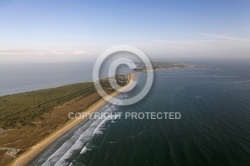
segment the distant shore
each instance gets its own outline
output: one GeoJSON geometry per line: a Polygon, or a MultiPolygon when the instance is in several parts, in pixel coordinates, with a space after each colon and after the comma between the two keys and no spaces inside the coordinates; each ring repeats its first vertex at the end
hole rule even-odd
{"type": "MultiPolygon", "coordinates": [[[[28,150],[22,154],[11,163],[10,164],[10,165],[17,166],[25,166],[31,163],[42,153],[51,145],[58,139],[69,131],[74,127],[81,123],[83,121],[87,119],[89,117],[85,117],[85,118],[78,119],[74,119],[67,122],[65,125],[54,132],[47,137],[40,141],[35,145],[33,146],[28,150]]],[[[98,111],[99,109],[107,103],[107,101],[103,99],[101,99],[95,103],[85,110],[83,111],[90,113],[98,111]]],[[[119,91],[122,91],[126,89],[130,86],[131,86],[131,80],[134,80],[135,78],[135,74],[133,73],[131,74],[130,75],[130,82],[126,85],[122,87],[121,87],[119,91]]],[[[116,91],[109,95],[113,97],[118,95],[120,93],[116,91]]]]}

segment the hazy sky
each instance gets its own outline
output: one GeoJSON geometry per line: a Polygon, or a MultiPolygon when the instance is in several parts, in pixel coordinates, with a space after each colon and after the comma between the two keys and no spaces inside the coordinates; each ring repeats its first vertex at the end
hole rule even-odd
{"type": "Polygon", "coordinates": [[[212,56],[231,56],[249,57],[250,49],[250,0],[164,0],[160,1],[156,0],[70,0],[0,0],[0,61],[8,60],[49,58],[50,59],[64,59],[93,57],[93,55],[97,55],[110,46],[120,44],[130,44],[136,46],[152,56],[189,56],[193,57],[212,56]]]}

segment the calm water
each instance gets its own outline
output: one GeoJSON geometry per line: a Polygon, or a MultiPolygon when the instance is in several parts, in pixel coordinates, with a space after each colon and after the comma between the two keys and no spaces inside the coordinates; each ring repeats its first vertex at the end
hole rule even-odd
{"type": "MultiPolygon", "coordinates": [[[[92,81],[92,72],[94,64],[94,60],[90,60],[82,62],[66,62],[50,63],[46,62],[42,63],[0,63],[0,96],[8,95],[9,94],[13,94],[30,91],[34,90],[43,89],[64,85],[83,82],[88,82],[92,81]]],[[[127,67],[123,67],[119,69],[118,73],[126,73],[130,72],[127,67]]],[[[100,75],[104,77],[108,74],[100,72],[100,75]]],[[[105,71],[108,69],[104,65],[103,70],[105,71]]]]}
{"type": "MultiPolygon", "coordinates": [[[[106,166],[164,166],[168,165],[173,166],[185,165],[196,166],[206,165],[245,166],[250,165],[250,74],[250,68],[246,65],[226,65],[220,68],[204,69],[185,69],[162,71],[155,72],[155,79],[153,87],[148,96],[138,103],[134,105],[125,107],[115,107],[108,104],[99,111],[123,112],[121,119],[111,120],[88,120],[77,126],[59,140],[38,158],[32,165],[71,165],[106,166]],[[181,112],[182,118],[178,120],[146,120],[124,119],[124,111],[145,112],[181,112]]],[[[145,74],[139,74],[137,77],[139,83],[137,89],[141,88],[145,79],[145,74]]],[[[127,97],[137,92],[132,92],[119,97],[127,97]]]]}
{"type": "Polygon", "coordinates": [[[83,62],[61,63],[22,63],[4,64],[0,64],[0,96],[9,94],[13,94],[23,92],[40,89],[50,88],[53,87],[63,85],[74,83],[90,81],[93,79],[89,73],[91,73],[94,62],[91,61],[87,62],[83,62]]]}

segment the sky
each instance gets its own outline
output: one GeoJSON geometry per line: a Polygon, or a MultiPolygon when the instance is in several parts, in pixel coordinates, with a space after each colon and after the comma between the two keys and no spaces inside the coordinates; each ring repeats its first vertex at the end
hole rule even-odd
{"type": "Polygon", "coordinates": [[[58,59],[83,59],[95,57],[109,47],[122,44],[133,45],[145,52],[151,57],[235,57],[246,58],[250,57],[250,1],[248,0],[110,0],[106,1],[102,0],[0,0],[0,61],[27,60],[58,59]]]}

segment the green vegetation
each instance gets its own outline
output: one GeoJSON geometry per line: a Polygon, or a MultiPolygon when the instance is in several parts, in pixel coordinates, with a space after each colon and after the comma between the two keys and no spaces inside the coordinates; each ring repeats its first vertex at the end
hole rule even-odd
{"type": "MultiPolygon", "coordinates": [[[[51,110],[56,106],[61,105],[74,99],[78,98],[82,98],[87,96],[96,92],[95,88],[92,82],[86,83],[81,83],[63,86],[58,87],[49,89],[40,90],[29,92],[6,96],[0,97],[0,128],[10,128],[26,124],[29,120],[35,117],[51,110]]],[[[104,87],[107,92],[111,92],[110,87],[106,79],[100,82],[104,87]]]]}
{"type": "Polygon", "coordinates": [[[77,97],[85,96],[91,93],[93,93],[94,89],[91,83],[84,83],[82,84],[78,84],[70,85],[49,89],[41,90],[30,92],[13,95],[4,96],[0,98],[0,127],[13,127],[21,123],[21,124],[33,117],[42,114],[42,113],[50,110],[57,105],[64,103],[77,97]]]}
{"type": "MultiPolygon", "coordinates": [[[[153,62],[151,63],[152,65],[153,70],[158,70],[169,69],[184,68],[189,68],[194,66],[188,64],[178,63],[162,62],[153,62]]],[[[138,67],[134,69],[135,71],[140,72],[147,72],[147,68],[146,67],[147,63],[146,65],[143,63],[138,63],[137,66],[138,67]]]]}
{"type": "MultiPolygon", "coordinates": [[[[76,99],[83,98],[96,92],[93,82],[89,82],[85,83],[81,83],[62,86],[54,88],[40,90],[23,93],[11,95],[0,97],[0,128],[11,128],[24,125],[29,123],[31,119],[38,116],[50,111],[55,107],[76,99]]],[[[101,84],[107,93],[114,92],[110,85],[107,78],[102,80],[101,79],[101,84]]],[[[116,79],[118,83],[123,82],[128,79],[128,75],[117,75],[115,79],[116,79]]]]}

